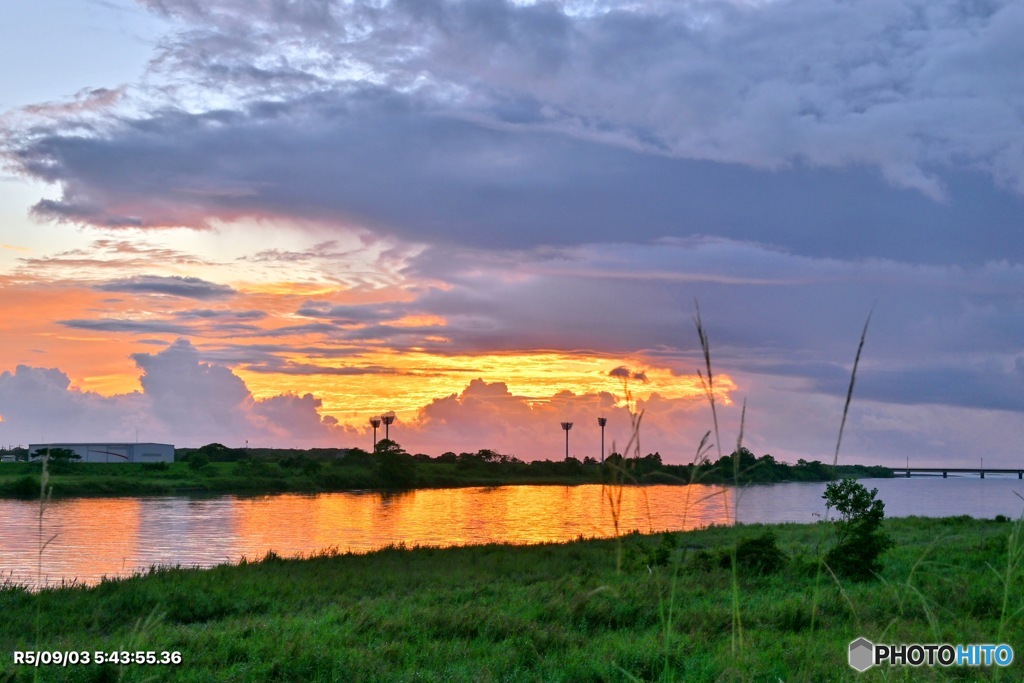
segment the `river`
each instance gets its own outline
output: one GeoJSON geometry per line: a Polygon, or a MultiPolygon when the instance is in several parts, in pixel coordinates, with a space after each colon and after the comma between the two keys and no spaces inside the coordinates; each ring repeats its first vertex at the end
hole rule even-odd
{"type": "MultiPolygon", "coordinates": [[[[112,498],[80,498],[50,501],[41,514],[39,501],[0,500],[0,580],[31,586],[72,582],[95,584],[103,577],[126,576],[154,565],[207,566],[263,557],[269,550],[286,557],[332,549],[363,552],[391,544],[446,546],[495,542],[535,543],[614,535],[616,516],[622,531],[682,530],[734,522],[814,522],[826,512],[821,497],[825,483],[785,483],[745,487],[738,490],[715,485],[623,487],[620,502],[612,503],[616,491],[598,486],[523,486],[420,490],[401,493],[355,492],[308,495],[112,498]]],[[[979,477],[863,479],[868,488],[877,487],[888,516],[927,516],[1020,517],[1023,507],[1024,483],[1014,477],[979,477]]]]}

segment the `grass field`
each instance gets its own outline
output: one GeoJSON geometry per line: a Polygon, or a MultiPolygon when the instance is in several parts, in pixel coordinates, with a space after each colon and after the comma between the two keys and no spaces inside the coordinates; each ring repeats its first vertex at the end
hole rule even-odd
{"type": "Polygon", "coordinates": [[[828,579],[814,593],[819,544],[829,539],[829,524],[725,527],[661,536],[628,535],[621,539],[585,540],[560,545],[387,549],[365,555],[330,554],[299,560],[269,557],[260,562],[209,569],[162,569],[130,579],[31,593],[10,585],[0,591],[0,681],[56,680],[313,681],[644,681],[801,681],[1022,680],[1020,662],[1008,668],[875,668],[858,675],[846,662],[848,642],[862,635],[877,643],[1024,643],[1022,571],[1018,524],[1002,521],[908,518],[884,522],[897,545],[885,555],[880,580],[858,583],[828,579]],[[14,650],[136,651],[181,652],[181,665],[81,665],[68,668],[13,666],[14,650]],[[728,559],[735,538],[756,537],[770,528],[788,559],[776,573],[741,569],[736,608],[728,559]],[[622,572],[616,572],[616,544],[622,542],[622,572]]]}

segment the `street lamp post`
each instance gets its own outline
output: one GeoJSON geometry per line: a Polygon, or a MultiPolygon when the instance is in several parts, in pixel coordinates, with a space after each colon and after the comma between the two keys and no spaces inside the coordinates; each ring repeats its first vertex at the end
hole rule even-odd
{"type": "Polygon", "coordinates": [[[377,428],[381,425],[382,421],[379,416],[375,416],[368,419],[373,428],[373,450],[375,453],[377,441],[377,428]]]}
{"type": "Polygon", "coordinates": [[[385,439],[390,441],[389,432],[389,428],[392,423],[394,423],[396,416],[393,414],[386,414],[381,417],[386,430],[385,439]]]}
{"type": "Polygon", "coordinates": [[[604,462],[605,450],[605,427],[607,422],[607,418],[603,417],[598,417],[597,422],[601,429],[601,464],[605,463],[604,462]]]}
{"type": "Polygon", "coordinates": [[[561,425],[566,434],[566,450],[565,459],[568,460],[569,456],[569,429],[570,431],[574,423],[570,422],[562,422],[561,425]]]}

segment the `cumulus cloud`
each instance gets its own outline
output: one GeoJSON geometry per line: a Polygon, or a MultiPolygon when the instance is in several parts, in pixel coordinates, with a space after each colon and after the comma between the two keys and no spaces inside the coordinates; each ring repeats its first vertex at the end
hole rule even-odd
{"type": "Polygon", "coordinates": [[[254,444],[303,447],[330,443],[338,429],[335,418],[320,415],[321,401],[311,395],[283,394],[256,400],[243,381],[227,367],[202,361],[199,351],[186,339],[179,339],[157,353],[139,353],[131,356],[141,371],[141,391],[108,397],[72,388],[70,378],[60,370],[23,366],[0,374],[0,432],[5,443],[29,443],[40,439],[56,441],[131,440],[137,438],[186,445],[199,445],[213,441],[238,444],[248,439],[254,444]]]}
{"type": "Polygon", "coordinates": [[[124,440],[134,435],[134,427],[145,414],[137,395],[105,397],[95,393],[78,391],[71,388],[70,378],[60,370],[19,365],[13,372],[7,371],[0,373],[0,413],[3,417],[0,429],[4,443],[21,443],[25,445],[30,442],[106,438],[113,436],[124,440]]]}
{"type": "Polygon", "coordinates": [[[275,443],[300,443],[329,445],[336,436],[334,428],[339,422],[332,416],[320,416],[322,401],[311,394],[307,393],[302,395],[288,394],[273,396],[256,402],[253,406],[253,413],[264,419],[268,429],[271,433],[270,439],[275,443]]]}
{"type": "MultiPolygon", "coordinates": [[[[560,426],[561,421],[571,421],[575,423],[570,438],[570,454],[578,458],[600,458],[600,437],[596,417],[608,417],[608,453],[614,443],[621,451],[630,439],[631,420],[626,407],[619,405],[616,397],[609,393],[579,395],[566,391],[540,399],[514,395],[503,382],[488,382],[476,378],[460,393],[436,399],[422,408],[411,426],[416,431],[408,438],[417,448],[435,452],[452,451],[474,451],[486,447],[527,460],[542,459],[559,459],[564,457],[564,433],[560,426]]],[[[405,444],[405,435],[401,436],[403,425],[393,428],[396,439],[405,444]]],[[[677,428],[682,431],[686,428],[680,423],[677,428]]]]}
{"type": "Polygon", "coordinates": [[[131,356],[143,373],[140,379],[143,391],[152,403],[156,416],[170,424],[195,424],[201,429],[209,431],[219,428],[235,434],[246,422],[246,409],[252,406],[253,399],[244,382],[226,367],[200,362],[198,352],[188,340],[180,339],[166,349],[156,354],[138,353],[131,356]]]}

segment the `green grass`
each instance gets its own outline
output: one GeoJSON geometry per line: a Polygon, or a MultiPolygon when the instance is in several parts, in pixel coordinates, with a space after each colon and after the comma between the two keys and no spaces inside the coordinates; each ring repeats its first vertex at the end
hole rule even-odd
{"type": "MultiPolygon", "coordinates": [[[[881,580],[861,583],[827,581],[818,587],[816,624],[810,626],[821,525],[771,525],[789,562],[778,574],[738,576],[744,646],[733,658],[733,571],[700,558],[728,556],[736,539],[758,536],[765,526],[718,527],[673,535],[677,545],[665,566],[648,566],[662,536],[625,535],[622,570],[616,573],[616,540],[586,540],[558,545],[404,549],[391,548],[365,555],[331,554],[300,560],[265,559],[261,562],[207,569],[160,569],[143,576],[86,587],[47,589],[35,594],[9,585],[0,592],[0,680],[95,680],[275,681],[306,680],[601,681],[606,680],[773,681],[990,680],[998,673],[988,668],[939,669],[879,668],[858,675],[846,665],[847,643],[861,635],[875,642],[1021,643],[1024,637],[1021,618],[1002,618],[1024,606],[1019,548],[1008,554],[1008,538],[1017,525],[992,521],[910,518],[885,521],[898,546],[885,555],[881,580]],[[13,667],[13,650],[180,650],[185,663],[180,666],[13,667]]],[[[1003,679],[1020,680],[1020,663],[1015,663],[1003,679]]]]}

